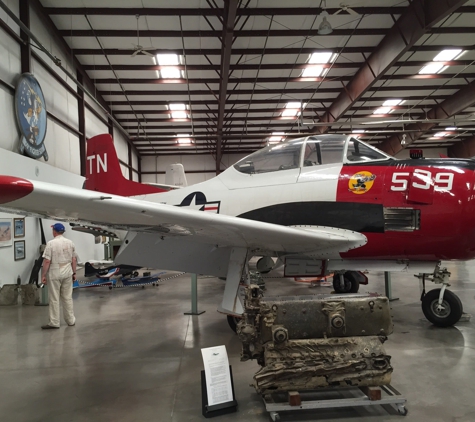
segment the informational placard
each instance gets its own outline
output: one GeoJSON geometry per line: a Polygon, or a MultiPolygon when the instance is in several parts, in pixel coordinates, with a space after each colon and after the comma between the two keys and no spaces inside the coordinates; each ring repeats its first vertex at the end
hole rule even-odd
{"type": "Polygon", "coordinates": [[[232,401],[234,400],[232,391],[232,387],[227,353],[225,345],[201,349],[204,364],[205,372],[208,401],[208,406],[211,406],[232,401]]]}

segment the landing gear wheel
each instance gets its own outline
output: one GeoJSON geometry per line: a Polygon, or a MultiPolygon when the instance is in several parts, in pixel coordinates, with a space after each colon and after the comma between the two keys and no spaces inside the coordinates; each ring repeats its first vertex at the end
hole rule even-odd
{"type": "Polygon", "coordinates": [[[344,276],[344,288],[342,289],[340,282],[340,275],[336,274],[333,278],[333,287],[336,293],[357,293],[359,289],[359,282],[354,275],[350,272],[346,272],[343,276],[344,276]]]}
{"type": "Polygon", "coordinates": [[[237,333],[237,325],[242,318],[230,315],[227,315],[227,319],[229,327],[235,332],[233,333],[237,333]]]}
{"type": "Polygon", "coordinates": [[[448,327],[457,323],[461,317],[463,312],[463,306],[459,297],[449,290],[445,290],[443,301],[441,305],[438,304],[438,301],[441,289],[435,289],[428,292],[422,299],[422,309],[425,316],[433,325],[440,327],[448,327]]]}

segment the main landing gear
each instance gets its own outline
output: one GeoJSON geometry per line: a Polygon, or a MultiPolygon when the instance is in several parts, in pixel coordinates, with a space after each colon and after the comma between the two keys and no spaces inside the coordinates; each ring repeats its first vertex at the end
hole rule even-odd
{"type": "Polygon", "coordinates": [[[445,289],[450,285],[448,281],[451,274],[446,268],[442,269],[438,266],[433,274],[424,274],[416,275],[422,282],[422,296],[421,294],[422,309],[425,316],[433,325],[441,327],[448,327],[457,323],[460,319],[463,313],[463,307],[460,298],[452,292],[445,289]],[[437,284],[442,284],[442,288],[432,290],[426,293],[425,290],[425,280],[432,281],[437,284]]]}
{"type": "Polygon", "coordinates": [[[357,293],[359,289],[359,285],[358,274],[356,271],[347,271],[343,273],[336,273],[333,278],[333,288],[336,293],[357,293]]]}

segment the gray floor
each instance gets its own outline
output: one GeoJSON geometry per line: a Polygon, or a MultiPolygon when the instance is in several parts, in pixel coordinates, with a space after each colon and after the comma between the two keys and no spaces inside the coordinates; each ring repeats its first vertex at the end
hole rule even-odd
{"type": "MultiPolygon", "coordinates": [[[[90,289],[73,292],[77,326],[47,331],[40,330],[40,324],[47,322],[48,308],[28,306],[0,307],[0,420],[12,422],[21,421],[105,421],[130,422],[165,421],[176,422],[205,420],[201,415],[200,372],[202,368],[201,348],[224,344],[227,349],[233,369],[238,412],[213,419],[219,421],[268,421],[269,417],[259,397],[249,385],[258,365],[253,361],[240,363],[240,342],[230,330],[224,317],[216,312],[216,305],[221,299],[224,283],[213,278],[199,279],[199,310],[207,311],[199,316],[186,316],[182,313],[190,310],[190,279],[188,275],[163,282],[161,286],[142,289],[90,289]]],[[[405,418],[395,412],[378,406],[318,411],[310,415],[283,417],[282,420],[398,421],[447,421],[466,422],[475,420],[475,321],[458,324],[456,328],[439,329],[432,326],[424,319],[419,304],[419,289],[417,281],[412,275],[392,274],[393,294],[401,299],[392,303],[395,330],[384,346],[392,358],[394,370],[392,384],[407,397],[409,413],[405,418]]],[[[453,290],[461,297],[466,311],[475,315],[475,282],[468,279],[475,263],[447,263],[449,270],[453,272],[453,290]]],[[[322,287],[311,289],[305,284],[279,279],[267,281],[268,294],[298,294],[329,293],[331,289],[322,287]]],[[[383,273],[370,274],[370,284],[361,291],[384,292],[383,273]]]]}

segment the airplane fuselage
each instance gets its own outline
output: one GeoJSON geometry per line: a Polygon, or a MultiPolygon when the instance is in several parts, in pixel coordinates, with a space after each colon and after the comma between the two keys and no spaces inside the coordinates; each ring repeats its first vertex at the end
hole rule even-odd
{"type": "Polygon", "coordinates": [[[332,164],[289,169],[276,172],[245,174],[232,167],[211,180],[174,191],[138,197],[145,200],[189,208],[205,212],[218,213],[287,226],[328,226],[358,231],[368,237],[368,243],[364,246],[342,254],[340,258],[430,260],[475,259],[475,227],[472,223],[475,207],[475,162],[468,160],[431,159],[417,160],[392,160],[353,164],[332,164]]]}

